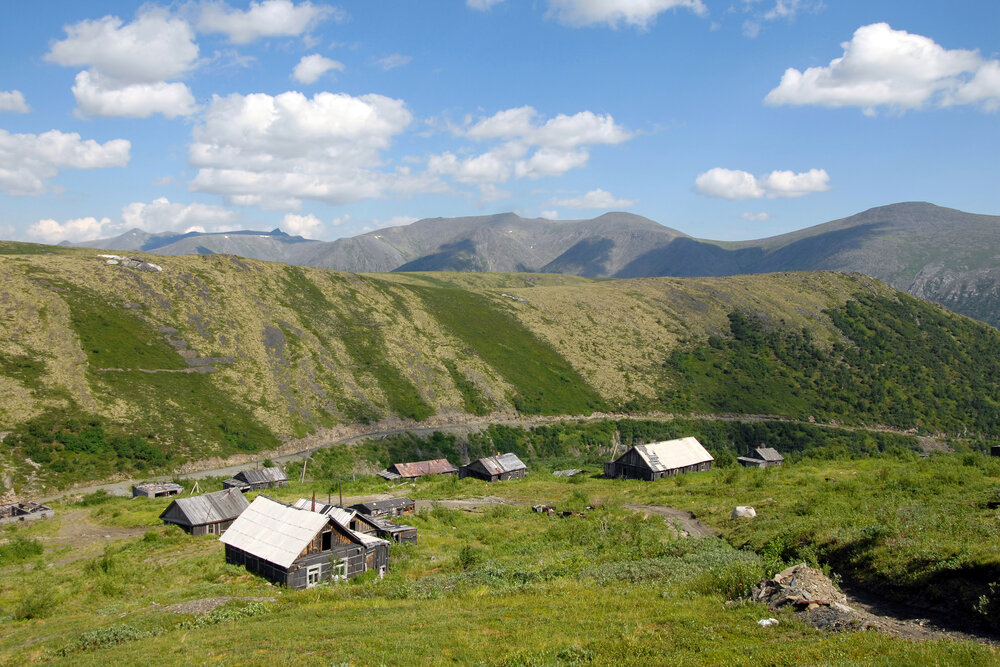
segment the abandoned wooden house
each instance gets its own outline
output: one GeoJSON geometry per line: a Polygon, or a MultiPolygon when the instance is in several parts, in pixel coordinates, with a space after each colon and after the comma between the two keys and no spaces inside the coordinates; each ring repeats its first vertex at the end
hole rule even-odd
{"type": "Polygon", "coordinates": [[[360,503],[353,505],[348,508],[363,514],[376,517],[409,515],[415,513],[415,501],[409,498],[403,497],[360,503]]]}
{"type": "Polygon", "coordinates": [[[773,448],[767,447],[757,447],[747,452],[746,456],[737,457],[738,462],[745,467],[761,467],[759,468],[778,466],[782,465],[784,461],[783,457],[778,451],[773,448]]]}
{"type": "Polygon", "coordinates": [[[273,582],[293,588],[309,588],[326,581],[335,581],[350,578],[367,571],[377,571],[380,576],[387,571],[389,543],[382,539],[354,531],[339,521],[337,513],[326,514],[286,504],[262,495],[256,498],[219,539],[225,544],[226,562],[239,565],[273,582]]]}
{"type": "Polygon", "coordinates": [[[174,499],[159,517],[164,523],[178,525],[186,532],[196,536],[208,534],[223,534],[232,523],[250,504],[238,489],[226,489],[221,491],[191,497],[174,499]]]}
{"type": "Polygon", "coordinates": [[[427,475],[454,475],[458,473],[458,469],[447,460],[448,459],[440,459],[394,464],[376,474],[390,481],[409,480],[414,480],[427,475]]]}
{"type": "Polygon", "coordinates": [[[54,516],[54,510],[49,507],[39,503],[29,501],[0,505],[0,525],[9,523],[30,521],[54,516]]]}
{"type": "Polygon", "coordinates": [[[489,482],[503,481],[511,479],[524,478],[527,473],[527,467],[513,452],[490,457],[483,457],[459,468],[459,478],[474,477],[489,482]]]}
{"type": "Polygon", "coordinates": [[[684,473],[709,470],[714,459],[695,437],[687,437],[679,439],[633,446],[616,460],[605,463],[605,478],[622,478],[648,480],[654,480],[684,473]]]}
{"type": "Polygon", "coordinates": [[[341,524],[356,532],[377,537],[399,543],[417,543],[417,527],[406,525],[396,524],[386,517],[378,517],[330,504],[315,504],[309,499],[303,498],[295,503],[296,507],[308,509],[333,517],[341,524]]]}
{"type": "Polygon", "coordinates": [[[140,497],[140,496],[152,498],[165,497],[178,495],[185,489],[182,485],[172,482],[152,482],[132,486],[132,493],[133,497],[140,497]]]}
{"type": "Polygon", "coordinates": [[[290,479],[283,468],[278,466],[259,469],[250,469],[241,471],[232,478],[223,482],[223,489],[236,488],[244,492],[255,490],[286,486],[290,479]]]}

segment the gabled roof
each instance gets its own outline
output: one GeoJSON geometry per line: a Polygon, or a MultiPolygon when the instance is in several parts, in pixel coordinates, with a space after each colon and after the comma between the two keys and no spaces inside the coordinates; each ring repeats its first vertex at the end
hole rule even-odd
{"type": "Polygon", "coordinates": [[[325,515],[281,503],[261,494],[238,517],[220,539],[224,543],[285,568],[292,564],[315,536],[328,524],[329,520],[325,515]]]}
{"type": "Polygon", "coordinates": [[[415,504],[413,500],[406,497],[399,497],[373,501],[352,505],[351,508],[366,513],[370,513],[374,511],[389,511],[406,507],[415,504]]]}
{"type": "Polygon", "coordinates": [[[239,516],[250,504],[238,489],[228,489],[221,491],[184,498],[177,498],[161,513],[160,518],[173,520],[183,517],[192,526],[202,525],[232,520],[239,516]]]}
{"type": "Polygon", "coordinates": [[[470,466],[478,464],[490,475],[499,475],[524,469],[525,471],[527,467],[514,453],[505,453],[505,454],[489,457],[484,457],[470,463],[470,466]]]}
{"type": "Polygon", "coordinates": [[[258,469],[250,469],[241,471],[234,476],[235,479],[251,484],[255,484],[279,482],[287,482],[289,478],[283,468],[277,466],[273,467],[258,469]]]}
{"type": "MultiPolygon", "coordinates": [[[[358,513],[352,510],[346,509],[333,505],[316,503],[316,511],[330,518],[353,539],[365,546],[372,546],[381,543],[387,543],[385,540],[350,529],[350,522],[358,513]]],[[[312,501],[306,498],[302,498],[293,505],[307,510],[311,507],[312,501]]]]}
{"type": "Polygon", "coordinates": [[[752,454],[753,454],[758,458],[765,461],[779,462],[784,460],[783,456],[774,448],[764,447],[757,447],[752,454]]]}
{"type": "Polygon", "coordinates": [[[446,459],[441,459],[402,463],[396,463],[387,470],[395,473],[404,478],[417,477],[432,474],[448,474],[457,472],[457,468],[446,459]]]}
{"type": "Polygon", "coordinates": [[[634,446],[635,450],[647,464],[653,472],[658,472],[690,466],[715,460],[695,437],[685,437],[685,438],[634,446]]]}

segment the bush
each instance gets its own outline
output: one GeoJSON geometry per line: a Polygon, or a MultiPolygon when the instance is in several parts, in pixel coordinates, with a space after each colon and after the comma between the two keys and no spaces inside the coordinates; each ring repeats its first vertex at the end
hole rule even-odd
{"type": "Polygon", "coordinates": [[[41,543],[34,539],[25,537],[19,534],[15,534],[6,544],[0,544],[0,567],[24,561],[34,557],[42,555],[44,549],[41,543]]]}

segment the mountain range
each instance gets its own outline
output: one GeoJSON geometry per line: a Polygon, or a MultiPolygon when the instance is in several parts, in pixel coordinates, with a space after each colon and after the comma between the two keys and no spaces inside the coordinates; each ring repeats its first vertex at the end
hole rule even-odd
{"type": "Polygon", "coordinates": [[[280,232],[174,233],[152,234],[135,229],[116,237],[76,245],[113,250],[137,250],[166,255],[199,254],[233,254],[245,257],[354,272],[427,271],[524,272],[562,273],[601,278],[728,276],[742,274],[794,271],[828,270],[865,273],[896,288],[1000,327],[1000,217],[967,213],[918,201],[877,207],[849,217],[764,239],[733,242],[699,239],[640,216],[623,212],[609,213],[590,220],[526,219],[512,213],[473,217],[424,219],[406,226],[388,228],[330,242],[309,240],[280,232]]]}

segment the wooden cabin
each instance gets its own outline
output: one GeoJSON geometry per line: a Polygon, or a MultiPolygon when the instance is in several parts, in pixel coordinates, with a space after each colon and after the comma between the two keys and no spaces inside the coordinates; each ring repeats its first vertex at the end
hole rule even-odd
{"type": "Polygon", "coordinates": [[[164,523],[178,525],[186,532],[196,536],[211,534],[221,535],[250,504],[238,489],[226,489],[221,491],[195,496],[174,499],[159,517],[164,523]]]}
{"type": "Polygon", "coordinates": [[[348,508],[363,514],[375,517],[411,515],[415,513],[415,501],[409,498],[403,497],[360,503],[353,505],[348,508]]]}
{"type": "Polygon", "coordinates": [[[402,463],[397,463],[376,474],[390,481],[407,480],[414,480],[427,475],[454,475],[458,473],[458,469],[447,460],[441,459],[402,463]]]}
{"type": "Polygon", "coordinates": [[[686,437],[680,439],[633,446],[615,461],[605,463],[605,477],[649,480],[649,481],[685,473],[709,470],[714,459],[695,437],[686,437]]]}
{"type": "Polygon", "coordinates": [[[338,522],[356,532],[367,535],[371,535],[397,543],[417,543],[417,528],[412,526],[396,524],[383,515],[378,517],[359,512],[352,508],[347,509],[331,504],[321,504],[307,498],[302,498],[295,503],[296,507],[307,509],[334,517],[338,522]]]}
{"type": "Polygon", "coordinates": [[[527,467],[513,452],[500,455],[481,458],[459,468],[459,478],[474,477],[488,482],[505,481],[511,479],[524,478],[527,473],[527,467]]]}
{"type": "Polygon", "coordinates": [[[151,482],[132,486],[132,493],[133,497],[148,497],[152,498],[165,497],[178,495],[185,489],[182,485],[171,482],[151,482]]]}
{"type": "Polygon", "coordinates": [[[783,456],[775,449],[767,447],[757,447],[747,452],[746,456],[737,457],[737,462],[746,467],[757,467],[761,468],[779,466],[783,464],[784,460],[783,456]]]}
{"type": "Polygon", "coordinates": [[[223,489],[236,488],[244,492],[286,486],[289,481],[288,475],[281,466],[267,467],[269,468],[243,470],[230,479],[223,482],[223,489]]]}
{"type": "Polygon", "coordinates": [[[226,562],[239,565],[273,582],[296,589],[312,587],[324,582],[351,578],[366,571],[377,571],[380,576],[387,571],[389,543],[383,539],[353,531],[342,522],[343,516],[333,511],[326,514],[286,504],[262,495],[257,497],[232,524],[220,539],[226,546],[226,562]]]}

